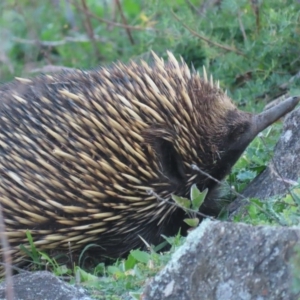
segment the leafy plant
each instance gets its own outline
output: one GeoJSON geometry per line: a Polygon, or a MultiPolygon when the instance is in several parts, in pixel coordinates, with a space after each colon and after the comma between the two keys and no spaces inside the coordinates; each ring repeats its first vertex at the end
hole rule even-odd
{"type": "Polygon", "coordinates": [[[54,272],[54,274],[59,276],[62,275],[69,274],[72,272],[64,265],[59,265],[54,258],[50,258],[45,252],[39,251],[37,250],[35,245],[34,244],[33,239],[31,233],[27,229],[26,234],[30,248],[25,247],[24,244],[20,245],[20,249],[24,252],[24,254],[30,258],[32,262],[32,268],[41,270],[44,269],[48,269],[54,272]]]}
{"type": "Polygon", "coordinates": [[[30,257],[34,264],[35,265],[40,266],[41,264],[41,256],[37,250],[33,242],[33,239],[31,234],[29,230],[26,231],[26,236],[28,240],[30,248],[31,249],[26,248],[24,245],[20,245],[20,249],[29,257],[30,257]]]}
{"type": "Polygon", "coordinates": [[[199,223],[199,219],[197,216],[198,213],[200,208],[203,203],[208,192],[208,189],[203,190],[201,193],[196,184],[191,185],[190,194],[190,199],[183,197],[172,195],[172,197],[173,201],[185,211],[190,217],[185,219],[183,221],[191,227],[196,227],[199,223]]]}

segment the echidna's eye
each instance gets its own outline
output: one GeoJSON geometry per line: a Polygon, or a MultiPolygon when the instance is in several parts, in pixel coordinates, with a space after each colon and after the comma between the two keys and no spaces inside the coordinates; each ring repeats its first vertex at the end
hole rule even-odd
{"type": "Polygon", "coordinates": [[[238,136],[242,136],[245,132],[245,128],[246,127],[242,126],[237,128],[237,131],[236,135],[238,136]]]}
{"type": "Polygon", "coordinates": [[[230,129],[228,136],[228,141],[231,143],[237,141],[247,130],[248,126],[247,125],[249,124],[239,124],[230,129]]]}

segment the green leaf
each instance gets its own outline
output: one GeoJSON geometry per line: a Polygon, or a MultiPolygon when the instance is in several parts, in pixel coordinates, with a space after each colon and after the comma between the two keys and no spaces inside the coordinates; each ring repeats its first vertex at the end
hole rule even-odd
{"type": "Polygon", "coordinates": [[[112,275],[119,275],[123,274],[119,268],[115,266],[108,266],[107,268],[107,272],[112,275]]]}
{"type": "Polygon", "coordinates": [[[172,247],[180,245],[181,241],[181,237],[182,237],[181,233],[181,229],[179,229],[178,233],[174,236],[170,237],[166,237],[166,236],[162,234],[161,236],[169,243],[172,247]]]}
{"type": "Polygon", "coordinates": [[[257,215],[257,206],[256,208],[255,204],[251,204],[248,209],[248,213],[251,219],[255,219],[257,215]]]}
{"type": "Polygon", "coordinates": [[[131,15],[136,15],[141,12],[140,3],[138,1],[134,0],[125,0],[121,3],[123,3],[123,7],[126,12],[127,13],[131,15]]]}
{"type": "Polygon", "coordinates": [[[162,234],[161,236],[166,240],[168,244],[172,246],[174,242],[174,237],[168,237],[162,234]]]}
{"type": "Polygon", "coordinates": [[[300,189],[296,189],[296,187],[291,193],[293,200],[295,200],[295,201],[299,206],[300,204],[300,189]]]}
{"type": "Polygon", "coordinates": [[[103,263],[99,263],[95,268],[94,270],[95,274],[100,275],[104,275],[105,273],[105,264],[103,263]]]}
{"type": "Polygon", "coordinates": [[[192,201],[200,195],[201,193],[196,184],[193,184],[191,187],[190,191],[190,195],[191,201],[192,201]]]}
{"type": "Polygon", "coordinates": [[[46,261],[50,264],[52,268],[58,276],[59,275],[63,275],[61,274],[56,273],[56,269],[59,273],[61,271],[57,269],[59,268],[59,266],[56,262],[55,259],[50,258],[47,254],[43,252],[39,252],[41,258],[46,261]]]}
{"type": "Polygon", "coordinates": [[[80,267],[76,266],[75,268],[75,272],[79,274],[80,276],[80,278],[82,282],[93,281],[98,281],[99,279],[98,277],[91,274],[81,269],[80,267]]]}
{"type": "Polygon", "coordinates": [[[29,230],[28,231],[27,229],[26,234],[30,247],[30,249],[26,248],[24,245],[20,245],[20,249],[24,252],[25,252],[27,256],[28,256],[32,259],[35,264],[40,264],[40,256],[34,244],[32,236],[29,230]]]}
{"type": "Polygon", "coordinates": [[[54,271],[57,276],[65,275],[70,274],[73,272],[65,265],[60,265],[62,266],[57,266],[54,271]]]}
{"type": "Polygon", "coordinates": [[[256,172],[250,171],[251,170],[246,170],[241,172],[237,175],[237,179],[241,181],[246,181],[254,179],[256,176],[256,172]]]}
{"type": "Polygon", "coordinates": [[[31,252],[22,244],[20,246],[21,251],[22,251],[29,257],[33,260],[33,257],[31,252]]]}
{"type": "Polygon", "coordinates": [[[137,300],[141,299],[142,293],[134,292],[130,292],[129,295],[133,298],[131,299],[136,299],[137,300]]]}
{"type": "Polygon", "coordinates": [[[196,211],[198,211],[201,206],[203,203],[205,199],[208,192],[208,190],[207,188],[201,192],[199,190],[196,185],[195,183],[191,188],[191,193],[192,209],[196,211]]]}
{"type": "Polygon", "coordinates": [[[146,251],[137,250],[133,250],[129,253],[138,261],[146,264],[150,260],[150,256],[149,253],[145,252],[146,251]]]}
{"type": "Polygon", "coordinates": [[[153,250],[156,254],[158,252],[165,247],[168,243],[168,241],[164,241],[162,242],[153,248],[153,250]]]}
{"type": "Polygon", "coordinates": [[[251,197],[250,202],[255,204],[260,207],[263,207],[263,202],[257,198],[252,198],[251,197]]]}
{"type": "Polygon", "coordinates": [[[188,218],[184,219],[184,222],[191,227],[195,227],[198,226],[199,222],[199,218],[188,218]]]}
{"type": "Polygon", "coordinates": [[[189,209],[191,205],[191,201],[188,199],[184,197],[177,196],[172,194],[172,198],[175,202],[176,203],[181,207],[184,209],[189,209]]]}
{"type": "Polygon", "coordinates": [[[36,257],[38,257],[39,256],[35,246],[33,240],[32,236],[29,230],[27,230],[26,233],[27,238],[31,247],[32,254],[36,257]]]}
{"type": "Polygon", "coordinates": [[[137,261],[134,256],[130,253],[128,256],[128,257],[125,262],[125,271],[132,269],[133,269],[136,264],[137,261]]]}

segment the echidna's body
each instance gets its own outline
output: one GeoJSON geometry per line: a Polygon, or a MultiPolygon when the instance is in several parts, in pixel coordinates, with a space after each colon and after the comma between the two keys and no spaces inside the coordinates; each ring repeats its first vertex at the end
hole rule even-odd
{"type": "Polygon", "coordinates": [[[0,87],[0,201],[3,209],[7,234],[15,263],[20,256],[19,245],[28,243],[25,233],[29,228],[38,249],[65,249],[82,250],[86,244],[98,243],[97,253],[109,256],[118,256],[143,244],[140,236],[150,243],[154,241],[163,233],[176,233],[181,225],[182,210],[170,204],[171,193],[188,196],[191,185],[196,182],[201,190],[207,186],[211,192],[217,183],[195,170],[194,165],[217,179],[222,179],[253,137],[245,139],[253,120],[252,115],[239,111],[221,90],[189,69],[184,63],[178,63],[170,53],[169,62],[165,63],[156,57],[154,65],[131,63],[127,65],[118,64],[111,67],[88,72],[76,71],[50,76],[43,76],[30,80],[22,80],[0,87]]]}

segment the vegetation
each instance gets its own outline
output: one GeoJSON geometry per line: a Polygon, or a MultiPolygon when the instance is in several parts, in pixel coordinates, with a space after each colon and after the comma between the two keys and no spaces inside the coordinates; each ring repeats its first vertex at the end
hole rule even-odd
{"type": "MultiPolygon", "coordinates": [[[[48,72],[66,67],[86,69],[120,60],[125,62],[131,59],[149,59],[149,51],[153,50],[165,57],[165,50],[171,50],[177,57],[181,56],[201,72],[203,64],[219,81],[221,85],[241,108],[252,112],[259,111],[272,99],[287,94],[299,94],[300,46],[300,1],[288,0],[279,1],[223,0],[206,1],[202,0],[114,0],[109,1],[83,0],[53,0],[49,1],[27,0],[22,1],[5,0],[0,2],[0,81],[5,82],[10,80],[15,76],[32,76],[40,72],[48,72]]],[[[159,244],[156,249],[149,245],[149,253],[137,250],[132,251],[126,260],[119,260],[113,266],[97,265],[87,272],[76,266],[71,270],[56,263],[55,259],[37,251],[31,243],[31,249],[24,250],[40,269],[47,266],[58,275],[71,276],[71,282],[78,281],[91,289],[96,298],[117,299],[128,297],[130,291],[133,297],[137,297],[148,276],[152,276],[165,265],[170,255],[183,241],[179,235],[173,238],[167,237],[166,241],[172,245],[171,251],[163,255],[159,254],[159,244]]],[[[237,192],[241,192],[246,185],[265,168],[272,154],[272,150],[278,138],[282,123],[276,123],[253,141],[228,177],[227,182],[237,192]]],[[[263,203],[258,199],[251,199],[247,216],[238,216],[235,220],[258,224],[275,224],[290,225],[299,223],[300,188],[297,184],[291,193],[281,199],[275,198],[263,203]]],[[[193,207],[189,202],[186,208],[193,207]]]]}

